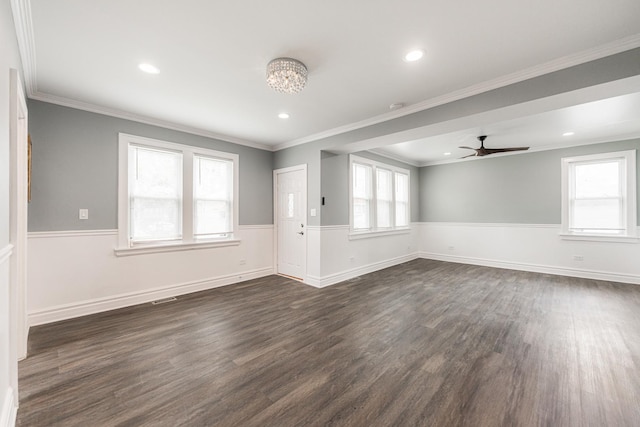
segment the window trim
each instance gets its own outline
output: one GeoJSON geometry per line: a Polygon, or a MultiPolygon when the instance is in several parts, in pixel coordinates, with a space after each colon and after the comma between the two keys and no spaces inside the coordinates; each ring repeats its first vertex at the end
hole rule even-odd
{"type": "Polygon", "coordinates": [[[561,238],[568,240],[609,242],[638,242],[636,187],[636,150],[621,151],[569,157],[561,159],[561,230],[560,234],[561,238]],[[573,231],[569,229],[570,216],[570,190],[569,186],[571,181],[570,172],[571,166],[576,164],[611,160],[622,159],[625,167],[623,182],[623,190],[624,212],[626,219],[626,231],[622,234],[614,234],[573,231]]]}
{"type": "Polygon", "coordinates": [[[411,228],[411,173],[409,169],[402,168],[355,155],[349,155],[349,240],[389,235],[402,234],[406,234],[411,228]],[[372,196],[369,208],[370,227],[367,229],[354,229],[353,192],[353,163],[366,166],[371,167],[371,186],[372,196]],[[377,168],[386,170],[391,172],[392,199],[391,204],[391,227],[377,228],[377,207],[378,203],[377,190],[377,168]],[[407,226],[396,226],[396,173],[407,175],[407,226]]]}
{"type": "Polygon", "coordinates": [[[114,254],[118,256],[175,251],[199,249],[235,245],[239,245],[240,241],[237,237],[239,222],[239,158],[237,154],[224,152],[183,144],[176,143],[123,133],[119,133],[118,164],[118,244],[114,254]],[[182,153],[183,162],[182,167],[182,239],[140,243],[131,246],[129,240],[130,226],[129,211],[129,145],[135,145],[182,153]],[[196,239],[193,234],[194,219],[193,214],[193,161],[195,155],[217,158],[233,162],[233,198],[232,213],[233,228],[226,238],[206,239],[196,239]]]}

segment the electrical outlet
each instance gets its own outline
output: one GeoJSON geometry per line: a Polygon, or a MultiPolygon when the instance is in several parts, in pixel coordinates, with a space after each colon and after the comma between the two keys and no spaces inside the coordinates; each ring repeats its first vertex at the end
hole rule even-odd
{"type": "Polygon", "coordinates": [[[584,257],[580,255],[574,255],[573,258],[574,261],[583,261],[584,259],[584,257]]]}
{"type": "Polygon", "coordinates": [[[246,264],[246,260],[245,259],[241,259],[240,261],[239,259],[239,265],[244,265],[246,264]]]}
{"type": "Polygon", "coordinates": [[[79,219],[84,220],[88,219],[89,213],[88,214],[88,209],[79,209],[79,219]]]}
{"type": "Polygon", "coordinates": [[[450,245],[449,247],[448,245],[448,250],[452,251],[456,248],[454,246],[450,245]]]}

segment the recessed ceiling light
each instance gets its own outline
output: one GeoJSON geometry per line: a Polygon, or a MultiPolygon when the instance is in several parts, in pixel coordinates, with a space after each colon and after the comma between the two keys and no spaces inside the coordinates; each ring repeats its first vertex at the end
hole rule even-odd
{"type": "Polygon", "coordinates": [[[137,67],[142,71],[151,74],[157,74],[161,71],[158,68],[150,64],[146,63],[142,63],[137,67]]]}
{"type": "Polygon", "coordinates": [[[404,60],[407,62],[413,62],[418,60],[422,58],[424,54],[424,51],[420,49],[416,49],[409,52],[404,56],[404,60]]]}
{"type": "Polygon", "coordinates": [[[287,113],[283,113],[285,112],[278,114],[278,117],[282,119],[287,119],[291,116],[287,113]]]}
{"type": "Polygon", "coordinates": [[[389,107],[390,110],[396,110],[404,107],[404,103],[393,103],[395,104],[391,104],[389,107]]]}
{"type": "Polygon", "coordinates": [[[566,136],[564,137],[571,136],[572,136],[576,133],[572,131],[567,132],[563,133],[564,134],[561,136],[566,136]]]}
{"type": "Polygon", "coordinates": [[[451,152],[447,152],[443,153],[445,156],[447,156],[451,155],[451,152]]]}

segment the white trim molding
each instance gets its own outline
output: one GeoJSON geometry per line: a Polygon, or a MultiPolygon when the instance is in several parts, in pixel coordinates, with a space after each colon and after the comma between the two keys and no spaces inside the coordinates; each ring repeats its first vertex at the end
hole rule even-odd
{"type": "Polygon", "coordinates": [[[320,277],[308,275],[305,283],[317,288],[321,288],[336,284],[366,274],[390,267],[413,260],[419,257],[418,253],[413,253],[382,261],[376,262],[363,266],[320,277]]]}
{"type": "Polygon", "coordinates": [[[107,229],[105,230],[75,230],[53,231],[29,232],[27,237],[30,239],[54,238],[67,237],[82,237],[105,236],[117,236],[119,230],[111,229],[107,229]]]}
{"type": "Polygon", "coordinates": [[[26,89],[27,89],[27,95],[30,97],[37,92],[37,79],[36,56],[35,41],[31,9],[30,0],[11,0],[11,4],[13,15],[17,41],[22,63],[26,89]]]}
{"type": "Polygon", "coordinates": [[[38,310],[28,313],[30,326],[34,326],[78,317],[150,302],[161,299],[173,297],[233,284],[248,280],[264,277],[273,274],[273,268],[269,267],[205,279],[181,283],[169,286],[100,298],[38,310]]]}
{"type": "Polygon", "coordinates": [[[476,265],[497,268],[531,272],[598,280],[635,284],[640,284],[640,275],[607,272],[601,271],[543,265],[513,262],[471,257],[447,255],[425,252],[419,252],[419,258],[428,259],[457,263],[476,265]]]}
{"type": "Polygon", "coordinates": [[[274,225],[272,224],[263,224],[265,225],[259,224],[261,225],[239,225],[239,230],[269,230],[274,229],[274,225]]]}
{"type": "Polygon", "coordinates": [[[2,411],[0,414],[0,427],[14,427],[16,420],[18,406],[17,403],[16,396],[12,387],[8,387],[6,391],[5,398],[1,409],[2,411]]]}
{"type": "Polygon", "coordinates": [[[159,127],[217,140],[267,151],[274,151],[272,146],[226,135],[211,131],[193,127],[166,120],[151,117],[132,113],[126,111],[87,103],[64,97],[58,96],[37,91],[29,94],[29,98],[40,101],[103,115],[159,127]]]}
{"type": "Polygon", "coordinates": [[[13,253],[13,245],[11,244],[7,244],[6,246],[1,249],[0,250],[0,265],[8,261],[11,256],[13,253]]]}

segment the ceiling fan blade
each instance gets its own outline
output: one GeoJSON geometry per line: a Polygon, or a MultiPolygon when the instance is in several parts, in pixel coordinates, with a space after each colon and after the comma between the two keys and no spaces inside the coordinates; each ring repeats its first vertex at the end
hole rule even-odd
{"type": "Polygon", "coordinates": [[[491,154],[504,152],[521,151],[527,150],[530,148],[528,147],[506,147],[508,148],[489,149],[485,149],[487,153],[485,154],[491,154]]]}
{"type": "Polygon", "coordinates": [[[479,155],[477,152],[476,153],[461,157],[460,159],[462,159],[470,157],[475,157],[479,155]]]}
{"type": "Polygon", "coordinates": [[[465,146],[460,146],[457,148],[467,149],[476,150],[476,149],[471,147],[465,146]]]}

